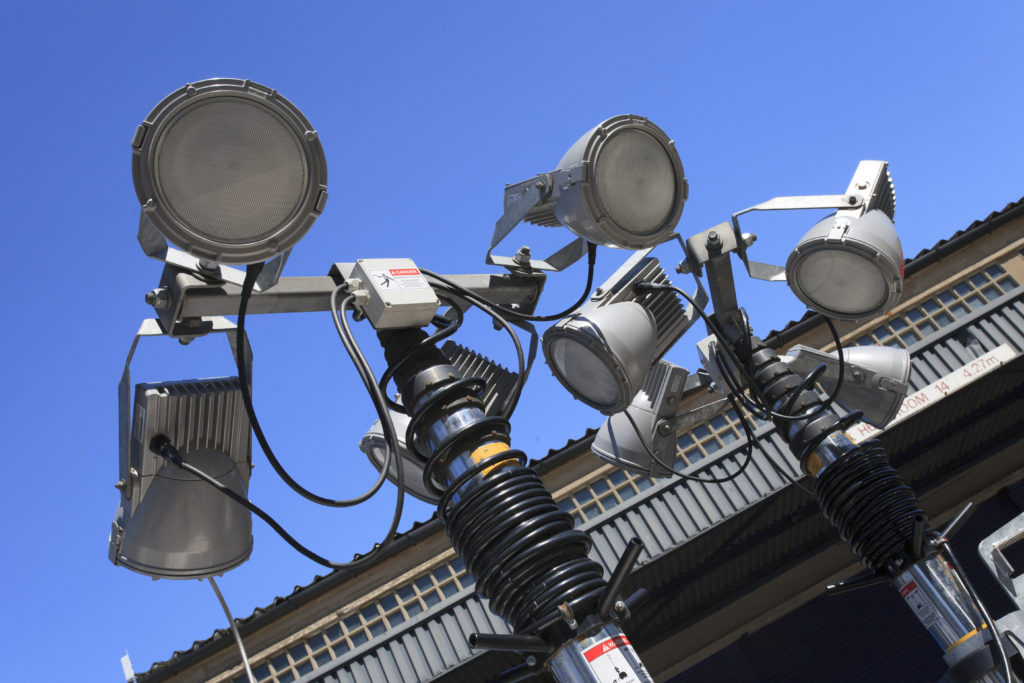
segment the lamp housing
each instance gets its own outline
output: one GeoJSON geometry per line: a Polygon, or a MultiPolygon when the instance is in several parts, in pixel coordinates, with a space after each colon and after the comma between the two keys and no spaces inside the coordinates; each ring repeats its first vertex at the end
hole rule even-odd
{"type": "MultiPolygon", "coordinates": [[[[845,370],[840,391],[834,400],[848,411],[861,411],[865,422],[881,430],[895,418],[909,390],[910,354],[906,349],[886,346],[869,345],[843,348],[845,370]]],[[[797,374],[807,374],[820,364],[825,364],[825,370],[817,379],[823,390],[831,395],[835,391],[839,376],[838,354],[834,352],[824,352],[801,345],[797,345],[789,350],[783,358],[797,374]]]]}
{"type": "Polygon", "coordinates": [[[902,247],[894,226],[895,193],[886,161],[860,161],[845,195],[851,203],[851,208],[843,208],[819,222],[806,233],[791,253],[785,268],[787,282],[794,293],[810,308],[828,317],[856,321],[886,312],[896,305],[902,292],[904,266],[902,247]]]}
{"type": "Polygon", "coordinates": [[[641,388],[627,408],[608,417],[599,430],[591,446],[593,453],[610,464],[640,474],[657,478],[670,476],[677,449],[677,430],[672,421],[688,374],[686,370],[662,359],[653,365],[641,388]]]}
{"type": "Polygon", "coordinates": [[[307,231],[325,207],[327,174],[325,157],[317,132],[297,107],[275,91],[248,80],[217,78],[188,84],[164,98],[137,129],[132,141],[132,171],[136,193],[142,207],[142,222],[151,224],[168,240],[195,258],[226,264],[249,264],[268,260],[289,250],[307,231]]]}
{"type": "Polygon", "coordinates": [[[109,542],[109,558],[113,563],[155,578],[190,579],[218,575],[246,561],[252,551],[251,515],[248,510],[202,480],[148,450],[153,438],[162,434],[174,444],[184,460],[245,497],[251,470],[251,447],[249,426],[237,377],[136,384],[129,458],[121,464],[120,499],[109,542]]]}
{"type": "MultiPolygon", "coordinates": [[[[534,224],[554,227],[564,225],[577,235],[590,242],[612,247],[640,249],[661,243],[670,236],[680,218],[688,193],[688,186],[680,159],[673,141],[656,125],[645,118],[633,115],[621,115],[606,120],[588,131],[573,144],[561,159],[556,170],[542,177],[547,184],[545,198],[526,213],[524,220],[534,224]]],[[[535,178],[507,187],[505,195],[505,210],[539,179],[535,178]]]]}
{"type": "MultiPolygon", "coordinates": [[[[410,420],[409,415],[389,409],[390,417],[398,438],[398,452],[393,455],[387,476],[388,480],[397,485],[397,475],[398,459],[402,460],[404,486],[405,492],[424,502],[435,504],[439,501],[439,496],[426,486],[423,480],[426,461],[409,451],[405,439],[410,420]]],[[[378,418],[360,440],[359,448],[369,459],[375,469],[379,472],[383,469],[388,447],[381,422],[378,418]]]]}
{"type": "Polygon", "coordinates": [[[671,284],[657,259],[647,249],[634,254],[600,286],[583,306],[545,331],[541,342],[545,359],[556,378],[575,398],[607,415],[626,409],[639,390],[652,364],[662,356],[696,320],[696,311],[683,308],[677,296],[668,289],[636,291],[639,283],[671,284]]]}
{"type": "Polygon", "coordinates": [[[786,276],[791,289],[808,307],[831,318],[856,321],[887,312],[899,301],[903,283],[903,259],[901,246],[891,219],[882,210],[874,210],[858,218],[842,218],[835,214],[819,222],[801,239],[787,261],[786,276]]]}

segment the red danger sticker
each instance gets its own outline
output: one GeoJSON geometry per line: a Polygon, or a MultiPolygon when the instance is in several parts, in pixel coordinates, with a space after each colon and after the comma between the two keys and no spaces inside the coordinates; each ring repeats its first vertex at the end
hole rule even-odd
{"type": "Polygon", "coordinates": [[[389,269],[389,273],[393,276],[416,276],[420,275],[420,271],[416,268],[393,268],[389,269]]]}
{"type": "Polygon", "coordinates": [[[917,588],[915,581],[910,581],[900,589],[901,597],[905,598],[917,588]]]}
{"type": "Polygon", "coordinates": [[[629,646],[629,640],[624,636],[616,636],[607,639],[597,644],[584,652],[584,656],[588,662],[592,662],[596,659],[621,646],[629,646]]]}

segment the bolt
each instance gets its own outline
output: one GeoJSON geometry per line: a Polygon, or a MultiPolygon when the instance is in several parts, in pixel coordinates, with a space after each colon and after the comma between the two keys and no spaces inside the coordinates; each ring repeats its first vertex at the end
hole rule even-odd
{"type": "Polygon", "coordinates": [[[620,614],[625,613],[626,607],[623,601],[619,600],[614,603],[613,607],[616,612],[620,614]]]}
{"type": "Polygon", "coordinates": [[[663,422],[657,426],[657,430],[660,435],[665,436],[669,434],[671,430],[669,423],[663,422]]]}
{"type": "Polygon", "coordinates": [[[847,199],[848,204],[852,206],[857,204],[858,202],[858,198],[854,195],[850,195],[847,199]]]}
{"type": "Polygon", "coordinates": [[[127,488],[127,481],[123,478],[114,484],[116,489],[123,491],[127,488]]]}
{"type": "Polygon", "coordinates": [[[716,250],[720,249],[722,245],[720,237],[716,231],[712,230],[707,234],[706,245],[709,250],[716,250]]]}
{"type": "Polygon", "coordinates": [[[689,261],[681,261],[675,268],[675,272],[682,274],[689,274],[691,271],[691,267],[689,261]]]}
{"type": "Polygon", "coordinates": [[[166,288],[160,287],[146,293],[145,298],[145,302],[157,310],[165,310],[169,307],[170,301],[170,296],[169,292],[166,288]]]}
{"type": "Polygon", "coordinates": [[[867,189],[868,185],[869,184],[865,181],[861,181],[857,184],[857,188],[862,190],[867,189]]]}
{"type": "Polygon", "coordinates": [[[752,233],[742,233],[742,239],[745,246],[748,247],[752,246],[757,240],[757,236],[752,233]]]}
{"type": "Polygon", "coordinates": [[[216,273],[219,271],[219,267],[216,263],[203,259],[199,259],[198,266],[201,271],[209,273],[216,273]]]}
{"type": "Polygon", "coordinates": [[[522,266],[529,267],[531,250],[529,246],[523,244],[513,257],[513,261],[517,264],[522,266]]]}
{"type": "Polygon", "coordinates": [[[601,296],[605,293],[603,287],[599,287],[594,291],[594,296],[601,296]]]}

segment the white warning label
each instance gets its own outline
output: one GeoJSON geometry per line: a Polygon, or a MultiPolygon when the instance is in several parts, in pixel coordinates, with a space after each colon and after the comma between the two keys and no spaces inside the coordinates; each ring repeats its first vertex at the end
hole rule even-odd
{"type": "Polygon", "coordinates": [[[388,268],[368,271],[379,289],[430,289],[430,286],[417,268],[388,268]]]}
{"type": "Polygon", "coordinates": [[[604,683],[618,682],[625,683],[653,683],[630,644],[626,636],[614,636],[599,642],[583,652],[585,658],[596,679],[604,683]]]}
{"type": "MultiPolygon", "coordinates": [[[[1007,344],[1003,344],[988,353],[957,369],[906,398],[903,402],[897,414],[887,427],[893,425],[963,387],[984,375],[997,369],[1017,356],[1016,351],[1007,344]]],[[[856,443],[879,435],[881,430],[862,422],[856,424],[848,430],[848,436],[856,443]]]]}
{"type": "Polygon", "coordinates": [[[932,601],[917,585],[915,581],[911,580],[900,589],[900,593],[904,600],[909,605],[923,625],[928,628],[935,624],[941,618],[932,601]]]}

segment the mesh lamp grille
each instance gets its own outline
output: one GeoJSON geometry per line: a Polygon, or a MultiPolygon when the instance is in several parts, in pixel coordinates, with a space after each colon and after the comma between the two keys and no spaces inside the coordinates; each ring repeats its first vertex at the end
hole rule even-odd
{"type": "Polygon", "coordinates": [[[629,249],[642,249],[661,243],[670,236],[680,218],[688,193],[688,185],[679,156],[674,144],[660,128],[646,118],[633,115],[624,115],[608,119],[586,133],[574,143],[559,162],[559,170],[582,165],[589,170],[585,180],[563,190],[555,208],[556,218],[576,234],[594,243],[629,249]]]}
{"type": "Polygon", "coordinates": [[[212,79],[188,85],[163,99],[139,128],[133,141],[133,175],[137,194],[150,220],[169,241],[196,257],[228,264],[247,264],[269,259],[292,247],[304,235],[322,210],[326,197],[326,164],[317,133],[297,108],[275,92],[246,80],[212,79]]]}

